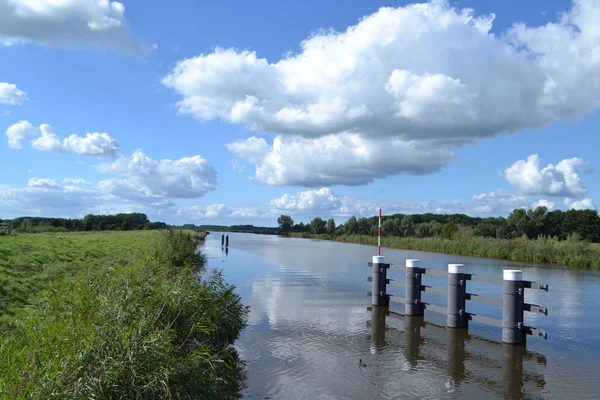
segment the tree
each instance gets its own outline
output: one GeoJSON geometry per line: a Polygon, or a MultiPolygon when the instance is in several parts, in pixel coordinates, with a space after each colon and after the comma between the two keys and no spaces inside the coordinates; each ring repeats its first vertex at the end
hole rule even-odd
{"type": "Polygon", "coordinates": [[[328,234],[334,234],[336,229],[335,219],[331,218],[327,221],[327,224],[326,229],[328,234]]]}
{"type": "Polygon", "coordinates": [[[445,239],[453,239],[454,235],[455,235],[459,228],[456,222],[450,222],[445,224],[444,224],[441,230],[440,236],[445,239]]]}
{"type": "Polygon", "coordinates": [[[106,230],[106,222],[105,220],[101,220],[98,226],[98,229],[101,230],[106,230]]]}
{"type": "Polygon", "coordinates": [[[72,229],[75,231],[79,231],[81,228],[81,220],[77,219],[74,219],[72,229]]]}
{"type": "Polygon", "coordinates": [[[282,216],[278,217],[277,222],[282,230],[285,232],[290,231],[294,225],[294,221],[293,220],[290,216],[286,215],[280,215],[282,216]]]}
{"type": "Polygon", "coordinates": [[[512,212],[507,219],[507,224],[515,230],[516,238],[528,233],[529,227],[529,219],[525,210],[526,209],[519,208],[512,211],[512,212]]]}
{"type": "Polygon", "coordinates": [[[129,225],[127,221],[123,221],[122,226],[121,224],[121,229],[122,231],[126,231],[129,230],[129,225]]]}
{"type": "Polygon", "coordinates": [[[413,221],[411,216],[409,215],[405,215],[402,220],[400,226],[400,235],[405,237],[412,236],[415,234],[414,228],[415,229],[413,221]]]}
{"type": "Polygon", "coordinates": [[[472,230],[472,232],[474,236],[495,238],[496,236],[498,227],[495,225],[488,223],[478,223],[472,230]]]}
{"type": "Polygon", "coordinates": [[[420,223],[415,226],[415,232],[416,236],[421,238],[426,237],[434,237],[439,235],[443,226],[439,222],[435,221],[430,222],[420,223]]]}
{"type": "Polygon", "coordinates": [[[88,219],[84,223],[84,230],[87,231],[92,231],[93,229],[93,225],[92,221],[88,219]]]}
{"type": "Polygon", "coordinates": [[[358,233],[361,235],[371,235],[373,234],[372,230],[372,226],[368,219],[366,218],[360,218],[358,221],[358,233]]]}
{"type": "Polygon", "coordinates": [[[357,234],[358,232],[358,224],[357,220],[355,216],[353,216],[346,222],[345,227],[345,233],[348,234],[357,234]]]}
{"type": "Polygon", "coordinates": [[[313,234],[320,234],[324,232],[326,228],[326,222],[319,217],[315,217],[311,222],[310,224],[310,228],[313,234]]]}
{"type": "Polygon", "coordinates": [[[395,224],[394,219],[388,218],[382,224],[382,235],[385,236],[392,236],[396,235],[396,228],[395,224]]]}

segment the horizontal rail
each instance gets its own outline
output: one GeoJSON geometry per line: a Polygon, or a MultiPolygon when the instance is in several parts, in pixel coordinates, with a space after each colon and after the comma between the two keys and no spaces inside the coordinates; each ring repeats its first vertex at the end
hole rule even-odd
{"type": "Polygon", "coordinates": [[[395,286],[401,287],[405,287],[405,282],[401,281],[389,280],[389,284],[395,286]]]}
{"type": "Polygon", "coordinates": [[[497,327],[502,328],[502,320],[495,319],[470,313],[467,313],[469,321],[470,320],[487,325],[493,326],[497,327]]]}
{"type": "Polygon", "coordinates": [[[447,314],[447,308],[427,303],[421,303],[423,306],[423,308],[431,311],[436,313],[443,314],[447,314]]]}
{"type": "Polygon", "coordinates": [[[541,290],[548,291],[548,284],[535,282],[531,281],[523,281],[523,284],[525,288],[541,290]]]}
{"type": "Polygon", "coordinates": [[[503,280],[502,278],[497,278],[482,276],[474,274],[463,274],[465,275],[465,279],[468,280],[486,283],[493,284],[498,284],[502,285],[504,281],[503,280]]]}
{"type": "Polygon", "coordinates": [[[426,268],[420,268],[421,273],[424,274],[429,275],[442,277],[446,277],[448,276],[448,272],[446,271],[434,269],[426,268]]]}
{"type": "Polygon", "coordinates": [[[390,296],[390,301],[403,304],[406,304],[406,299],[402,297],[400,297],[392,296],[391,298],[390,296]]]}
{"type": "Polygon", "coordinates": [[[548,310],[543,306],[533,304],[525,303],[524,304],[524,310],[527,311],[537,313],[541,313],[547,316],[548,314],[548,310]]]}
{"type": "Polygon", "coordinates": [[[390,264],[389,269],[392,270],[404,271],[406,268],[405,266],[395,265],[391,265],[390,264]]]}
{"type": "Polygon", "coordinates": [[[473,301],[478,302],[500,306],[504,305],[502,299],[493,298],[470,293],[465,293],[465,299],[473,301]]]}
{"type": "Polygon", "coordinates": [[[421,291],[426,292],[431,292],[441,294],[446,294],[447,296],[448,291],[445,289],[435,288],[430,286],[424,285],[421,286],[421,291]]]}

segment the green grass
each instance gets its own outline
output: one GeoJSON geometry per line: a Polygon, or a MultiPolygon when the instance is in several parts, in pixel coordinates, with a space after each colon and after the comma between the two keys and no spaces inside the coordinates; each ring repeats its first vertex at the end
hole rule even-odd
{"type": "MultiPolygon", "coordinates": [[[[560,241],[549,238],[540,238],[533,240],[520,238],[516,239],[499,239],[468,236],[450,240],[437,237],[431,238],[397,237],[382,237],[382,246],[386,247],[413,250],[431,251],[451,254],[492,258],[543,264],[555,264],[582,269],[600,269],[600,244],[593,243],[560,241]]],[[[305,238],[314,238],[369,245],[377,245],[377,237],[358,235],[315,235],[307,233],[291,233],[290,236],[305,238]]]]}
{"type": "MultiPolygon", "coordinates": [[[[58,235],[26,235],[11,237],[12,246],[2,245],[13,262],[37,260],[42,266],[52,266],[57,275],[34,298],[28,298],[29,310],[10,319],[9,328],[0,339],[0,399],[141,399],[185,398],[214,399],[236,397],[242,376],[239,360],[231,345],[245,324],[247,309],[241,305],[240,299],[218,273],[200,282],[197,274],[202,274],[204,258],[196,251],[201,236],[182,231],[168,232],[111,232],[58,235]],[[28,245],[27,256],[19,254],[19,246],[28,245]],[[76,260],[76,266],[69,265],[68,260],[76,260]]],[[[29,277],[40,290],[41,275],[48,273],[45,268],[37,278],[29,277]]]]}

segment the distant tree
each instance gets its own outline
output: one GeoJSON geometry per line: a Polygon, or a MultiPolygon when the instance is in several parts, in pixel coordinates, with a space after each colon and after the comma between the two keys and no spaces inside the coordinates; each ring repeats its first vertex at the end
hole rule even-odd
{"type": "Polygon", "coordinates": [[[282,216],[278,217],[277,222],[282,230],[287,232],[291,230],[294,225],[294,221],[293,220],[290,216],[286,215],[280,215],[282,216]]]}
{"type": "Polygon", "coordinates": [[[123,221],[121,226],[121,230],[124,231],[130,230],[129,229],[129,225],[127,221],[123,221]]]}
{"type": "Polygon", "coordinates": [[[25,232],[30,232],[33,228],[31,220],[29,218],[25,218],[27,219],[24,219],[21,225],[21,230],[25,232]]]}
{"type": "Polygon", "coordinates": [[[329,218],[327,222],[326,230],[328,234],[334,234],[336,229],[336,226],[335,221],[333,218],[329,218]]]}
{"type": "Polygon", "coordinates": [[[458,224],[454,222],[450,222],[445,224],[444,224],[441,230],[440,236],[445,239],[453,239],[459,228],[458,224]]]}
{"type": "Polygon", "coordinates": [[[103,220],[105,219],[101,220],[98,226],[98,229],[102,231],[105,230],[106,230],[107,225],[105,220],[103,220]]]}
{"type": "Polygon", "coordinates": [[[472,232],[474,236],[494,238],[496,237],[496,233],[498,229],[498,226],[488,223],[478,223],[472,230],[472,232]]]}
{"type": "Polygon", "coordinates": [[[415,235],[420,238],[429,237],[434,237],[439,236],[440,232],[441,232],[442,226],[439,222],[435,221],[430,221],[432,222],[427,222],[416,224],[415,229],[415,235]]]}
{"type": "Polygon", "coordinates": [[[345,227],[345,233],[348,234],[357,234],[358,232],[358,224],[357,220],[355,216],[353,216],[346,222],[345,227]]]}
{"type": "Polygon", "coordinates": [[[529,219],[525,210],[526,209],[520,208],[513,210],[507,219],[507,224],[512,227],[516,237],[519,237],[525,234],[529,231],[529,219]]]}
{"type": "Polygon", "coordinates": [[[407,237],[412,236],[415,234],[415,228],[412,217],[409,215],[405,215],[402,219],[400,226],[400,232],[401,236],[407,237]]]}
{"type": "Polygon", "coordinates": [[[77,219],[74,219],[73,222],[72,226],[72,230],[77,231],[79,231],[81,228],[81,220],[77,219]]]}
{"type": "Polygon", "coordinates": [[[511,239],[515,238],[519,236],[514,226],[515,225],[512,225],[507,222],[504,222],[496,231],[496,236],[497,238],[506,239],[511,239]]]}
{"type": "Polygon", "coordinates": [[[85,220],[83,226],[85,231],[92,231],[93,229],[93,224],[91,220],[87,220],[86,222],[85,220]]]}
{"type": "Polygon", "coordinates": [[[396,228],[394,219],[390,218],[387,218],[382,224],[382,235],[385,236],[392,236],[396,235],[396,228]]]}
{"type": "Polygon", "coordinates": [[[371,235],[373,234],[372,227],[373,227],[369,220],[366,218],[360,218],[358,221],[358,233],[361,235],[371,235]]]}
{"type": "Polygon", "coordinates": [[[311,221],[310,226],[311,232],[315,234],[320,234],[325,232],[326,226],[326,222],[319,217],[316,217],[311,221]]]}

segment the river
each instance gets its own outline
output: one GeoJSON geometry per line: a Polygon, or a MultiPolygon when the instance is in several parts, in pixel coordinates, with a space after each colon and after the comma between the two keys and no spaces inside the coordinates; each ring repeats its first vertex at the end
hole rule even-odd
{"type": "MultiPolygon", "coordinates": [[[[447,263],[465,263],[467,272],[493,277],[502,277],[502,269],[523,269],[523,279],[550,284],[548,292],[527,289],[525,301],[548,307],[549,315],[525,313],[526,325],[544,329],[548,334],[548,340],[529,337],[526,348],[501,344],[501,329],[471,322],[467,333],[445,328],[445,316],[425,311],[424,319],[404,318],[402,304],[391,303],[389,315],[375,315],[369,310],[371,283],[366,282],[372,271],[366,266],[377,250],[371,246],[262,235],[230,233],[230,245],[227,253],[220,248],[220,232],[208,236],[202,250],[208,257],[208,268],[222,269],[228,282],[234,284],[251,311],[247,327],[235,345],[247,365],[245,399],[488,399],[505,398],[548,399],[600,399],[600,273],[438,253],[390,249],[381,249],[387,263],[404,265],[404,259],[420,259],[420,267],[446,270],[447,263]]],[[[501,286],[468,281],[468,292],[501,299],[501,286]]],[[[501,307],[468,301],[467,311],[499,319],[503,318],[501,307]]],[[[425,292],[422,300],[445,307],[446,297],[425,292]]],[[[423,276],[423,283],[442,288],[447,286],[446,278],[423,276]]],[[[404,288],[388,286],[388,293],[404,296],[404,288]]],[[[388,278],[404,280],[402,271],[389,271],[388,278]]]]}

